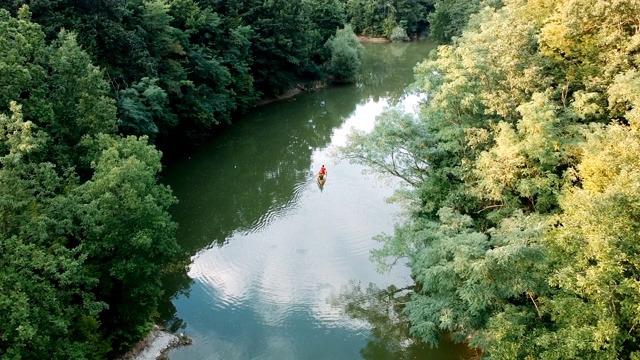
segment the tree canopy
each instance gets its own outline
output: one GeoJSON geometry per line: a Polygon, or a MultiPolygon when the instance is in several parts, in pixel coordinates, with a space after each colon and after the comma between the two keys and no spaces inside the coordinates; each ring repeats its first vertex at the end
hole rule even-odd
{"type": "MultiPolygon", "coordinates": [[[[288,0],[233,2],[183,0],[156,0],[112,1],[99,3],[67,1],[8,1],[0,1],[0,6],[16,16],[21,5],[28,3],[32,21],[40,25],[45,36],[39,41],[58,41],[60,32],[65,30],[86,52],[85,59],[104,69],[110,97],[116,100],[119,132],[128,135],[145,135],[160,146],[171,149],[174,144],[201,139],[215,131],[216,125],[232,122],[233,117],[251,108],[260,97],[278,96],[298,84],[326,78],[325,64],[329,59],[329,54],[323,45],[346,20],[343,2],[336,0],[309,0],[294,2],[288,0]]],[[[76,88],[69,87],[59,95],[65,99],[80,95],[76,88]]],[[[68,62],[68,70],[78,69],[75,63],[68,62]]]]}
{"type": "Polygon", "coordinates": [[[425,32],[428,26],[427,14],[433,10],[434,0],[344,0],[348,22],[352,25],[356,33],[367,36],[391,36],[394,28],[400,27],[410,34],[414,35],[425,32]]]}
{"type": "Polygon", "coordinates": [[[3,255],[0,270],[0,359],[50,357],[57,359],[96,359],[114,355],[128,348],[149,330],[161,291],[159,276],[178,249],[174,236],[176,226],[166,210],[175,201],[169,189],[157,183],[161,155],[145,138],[115,136],[117,122],[115,101],[108,96],[109,87],[100,70],[92,64],[89,55],[81,49],[72,33],[61,31],[56,39],[48,44],[40,27],[32,22],[27,8],[22,8],[17,19],[0,9],[0,78],[3,84],[0,91],[0,217],[0,245],[3,255]]]}
{"type": "MultiPolygon", "coordinates": [[[[424,33],[431,27],[438,40],[445,41],[459,33],[466,20],[466,15],[480,8],[475,1],[463,12],[464,18],[452,25],[429,20],[427,15],[440,1],[426,0],[306,0],[302,1],[276,0],[267,1],[121,0],[94,3],[85,1],[53,0],[0,0],[0,6],[16,16],[21,6],[27,4],[33,21],[41,26],[45,41],[58,41],[60,31],[68,33],[86,53],[87,60],[103,69],[107,82],[108,96],[116,101],[118,132],[126,135],[147,136],[159,147],[169,151],[201,139],[215,132],[218,125],[228,123],[254,105],[258,99],[278,96],[294,87],[327,80],[332,74],[339,81],[354,81],[352,76],[344,77],[334,73],[338,59],[325,44],[340,29],[349,24],[356,34],[392,37],[402,39],[424,33]],[[439,31],[438,26],[456,29],[439,31]]],[[[457,12],[447,12],[446,19],[457,19],[457,12]]],[[[71,94],[59,92],[65,97],[71,94]]]]}
{"type": "MultiPolygon", "coordinates": [[[[627,0],[613,4],[599,0],[579,1],[531,1],[507,0],[496,6],[485,6],[472,12],[465,30],[416,67],[416,86],[427,96],[420,113],[414,116],[392,108],[379,117],[371,134],[353,133],[340,156],[406,180],[394,198],[404,202],[407,216],[391,235],[379,236],[383,246],[372,254],[383,269],[402,256],[408,259],[416,285],[406,309],[413,335],[435,345],[444,331],[480,350],[487,359],[611,359],[640,357],[638,322],[638,219],[637,215],[638,177],[638,73],[639,3],[627,0]]],[[[438,3],[432,21],[440,10],[438,3]]]]}

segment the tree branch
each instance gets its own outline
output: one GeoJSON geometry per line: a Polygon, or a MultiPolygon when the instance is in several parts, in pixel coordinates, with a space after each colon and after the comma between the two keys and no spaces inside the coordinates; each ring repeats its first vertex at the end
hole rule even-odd
{"type": "Polygon", "coordinates": [[[478,214],[486,210],[494,208],[502,207],[505,205],[503,204],[494,204],[496,205],[491,205],[484,208],[476,212],[478,214]]]}
{"type": "Polygon", "coordinates": [[[542,318],[541,313],[539,309],[535,300],[532,295],[533,293],[530,291],[528,291],[527,294],[533,303],[537,311],[539,319],[541,319],[542,318]]]}

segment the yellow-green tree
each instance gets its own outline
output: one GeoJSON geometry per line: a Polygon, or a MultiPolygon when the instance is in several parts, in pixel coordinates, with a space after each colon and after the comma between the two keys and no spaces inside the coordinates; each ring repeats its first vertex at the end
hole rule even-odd
{"type": "Polygon", "coordinates": [[[416,81],[427,97],[419,118],[407,123],[395,110],[381,116],[371,134],[354,134],[341,155],[401,177],[412,174],[408,186],[397,194],[407,208],[408,217],[390,236],[379,236],[384,246],[372,254],[386,267],[400,257],[408,258],[416,286],[406,310],[414,336],[435,344],[443,330],[481,350],[487,359],[610,359],[639,357],[637,259],[640,222],[637,215],[639,98],[638,51],[640,2],[634,1],[538,1],[507,0],[500,9],[486,7],[469,18],[468,27],[451,45],[441,46],[434,56],[416,67],[416,81]],[[398,157],[417,160],[403,163],[398,157]]]}

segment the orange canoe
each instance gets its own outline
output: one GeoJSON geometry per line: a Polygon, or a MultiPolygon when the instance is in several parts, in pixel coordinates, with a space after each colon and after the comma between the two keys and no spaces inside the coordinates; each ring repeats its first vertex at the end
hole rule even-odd
{"type": "Polygon", "coordinates": [[[327,176],[326,172],[324,175],[323,175],[319,173],[318,172],[317,179],[318,184],[322,185],[326,182],[327,176]]]}

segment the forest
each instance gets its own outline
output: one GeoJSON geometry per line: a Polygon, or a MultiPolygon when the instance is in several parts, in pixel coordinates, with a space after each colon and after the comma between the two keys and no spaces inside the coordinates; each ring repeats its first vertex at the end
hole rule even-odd
{"type": "MultiPolygon", "coordinates": [[[[415,90],[426,95],[418,114],[408,114],[393,107],[377,118],[373,132],[352,132],[349,143],[340,150],[340,157],[370,167],[375,174],[395,176],[404,182],[392,199],[403,205],[404,217],[392,233],[377,236],[382,246],[372,254],[382,271],[406,258],[415,284],[408,295],[389,291],[396,299],[393,306],[407,319],[412,336],[435,346],[443,335],[468,344],[485,359],[640,359],[640,89],[640,2],[633,0],[609,1],[595,0],[505,0],[498,4],[485,3],[470,15],[465,29],[415,67],[415,90]]],[[[367,319],[366,310],[360,307],[353,312],[367,319]]]]}
{"type": "Polygon", "coordinates": [[[317,83],[354,82],[360,55],[355,34],[403,39],[427,36],[441,44],[431,57],[415,67],[415,90],[427,95],[418,115],[390,109],[378,118],[372,133],[353,133],[339,156],[369,166],[373,172],[399,177],[405,184],[393,197],[405,208],[405,219],[392,234],[380,234],[381,248],[372,255],[382,269],[407,258],[415,283],[406,304],[398,304],[415,338],[434,345],[444,333],[479,350],[487,359],[640,359],[640,259],[638,255],[640,220],[640,16],[638,0],[507,0],[481,1],[407,0],[108,0],[0,0],[0,359],[108,359],[125,352],[153,326],[162,292],[161,275],[176,268],[181,250],[175,238],[177,225],[167,210],[178,200],[158,180],[163,158],[185,144],[197,144],[253,107],[258,100],[277,96],[294,87],[313,88],[317,83]]]}
{"type": "Polygon", "coordinates": [[[0,0],[0,6],[16,17],[21,6],[28,3],[29,20],[39,25],[47,44],[57,39],[61,30],[74,33],[76,42],[88,55],[93,65],[101,69],[109,86],[109,95],[115,102],[118,120],[118,134],[146,136],[161,150],[171,151],[185,144],[191,144],[215,133],[218,125],[228,123],[254,105],[258,99],[275,97],[294,87],[308,88],[331,79],[338,81],[352,81],[353,69],[342,68],[347,62],[339,60],[345,56],[355,64],[359,63],[350,45],[329,46],[328,39],[336,37],[336,30],[348,24],[356,34],[391,37],[395,29],[400,37],[417,36],[426,32],[431,11],[441,24],[430,30],[443,38],[460,32],[464,22],[457,22],[457,33],[448,22],[469,5],[461,5],[452,10],[436,10],[433,0],[311,0],[300,1],[280,0],[259,1],[181,0],[119,0],[107,1],[33,0],[0,0]]]}

